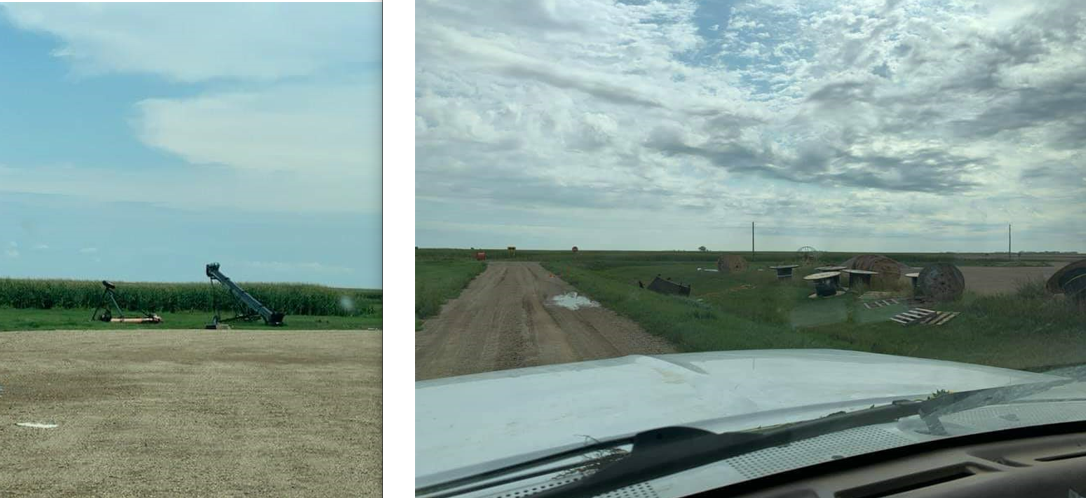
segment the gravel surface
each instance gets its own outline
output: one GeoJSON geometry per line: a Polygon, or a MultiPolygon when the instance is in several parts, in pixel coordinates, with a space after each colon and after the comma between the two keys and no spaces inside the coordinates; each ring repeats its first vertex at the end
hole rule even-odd
{"type": "Polygon", "coordinates": [[[379,496],[381,492],[382,332],[342,331],[267,331],[135,330],[123,331],[0,332],[0,496],[379,496]],[[56,428],[23,427],[18,423],[58,424],[56,428]]]}
{"type": "Polygon", "coordinates": [[[1008,294],[1015,293],[1020,283],[1028,281],[1039,281],[1043,283],[1057,271],[1067,263],[1061,262],[1053,262],[1051,267],[977,267],[963,266],[959,268],[965,278],[966,290],[975,292],[983,295],[1008,294]]]}
{"type": "Polygon", "coordinates": [[[632,321],[602,307],[583,307],[573,310],[555,304],[551,299],[577,290],[550,273],[537,263],[492,262],[456,299],[446,304],[439,316],[426,321],[416,336],[416,380],[420,380],[515,368],[607,358],[636,354],[659,354],[676,352],[664,339],[648,334],[632,321]]]}

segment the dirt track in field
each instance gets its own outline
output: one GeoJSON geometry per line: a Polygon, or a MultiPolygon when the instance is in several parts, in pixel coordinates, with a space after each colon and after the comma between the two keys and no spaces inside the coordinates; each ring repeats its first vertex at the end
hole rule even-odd
{"type": "Polygon", "coordinates": [[[577,290],[535,263],[492,262],[456,299],[446,304],[439,316],[427,321],[416,337],[416,380],[420,380],[524,367],[615,357],[633,354],[657,354],[674,352],[674,348],[663,339],[650,335],[632,321],[601,307],[572,310],[554,304],[550,298],[577,290]]]}
{"type": "Polygon", "coordinates": [[[1037,281],[1044,282],[1067,263],[1063,262],[1054,262],[1048,267],[989,267],[977,266],[973,267],[965,266],[959,268],[965,278],[966,289],[983,295],[1004,294],[1013,294],[1021,283],[1029,281],[1037,281]]]}
{"type": "Polygon", "coordinates": [[[266,331],[142,330],[117,331],[0,332],[0,496],[381,496],[382,360],[380,331],[266,331]],[[53,429],[20,427],[21,422],[56,423],[53,429]]]}

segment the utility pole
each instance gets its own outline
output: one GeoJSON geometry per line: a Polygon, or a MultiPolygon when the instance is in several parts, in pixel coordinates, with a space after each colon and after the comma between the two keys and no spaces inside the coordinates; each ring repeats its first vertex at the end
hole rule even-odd
{"type": "Polygon", "coordinates": [[[752,220],[752,259],[754,258],[755,252],[754,231],[755,224],[752,220]]]}
{"type": "Polygon", "coordinates": [[[1011,229],[1011,224],[1008,224],[1008,259],[1011,260],[1012,258],[1012,253],[1011,242],[1012,238],[1011,229]]]}

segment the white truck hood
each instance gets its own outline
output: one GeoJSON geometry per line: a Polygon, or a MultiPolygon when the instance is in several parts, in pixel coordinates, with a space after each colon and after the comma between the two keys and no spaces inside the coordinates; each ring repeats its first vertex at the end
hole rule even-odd
{"type": "Polygon", "coordinates": [[[503,371],[416,382],[416,486],[421,486],[489,468],[500,462],[558,447],[584,443],[587,437],[599,439],[624,435],[662,426],[685,425],[719,431],[738,430],[810,419],[852,407],[884,403],[903,397],[926,396],[938,390],[959,391],[1054,380],[1048,375],[952,362],[838,350],[747,350],[739,351],[628,357],[503,371]]]}

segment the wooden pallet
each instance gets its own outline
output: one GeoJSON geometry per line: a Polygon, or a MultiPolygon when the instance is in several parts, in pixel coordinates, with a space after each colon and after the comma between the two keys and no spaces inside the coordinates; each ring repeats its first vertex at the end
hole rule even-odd
{"type": "Polygon", "coordinates": [[[932,317],[923,323],[926,324],[940,326],[948,322],[958,316],[961,312],[936,312],[932,317]]]}
{"type": "Polygon", "coordinates": [[[870,309],[875,309],[891,305],[899,304],[899,301],[896,299],[885,299],[881,300],[872,302],[865,302],[864,304],[865,308],[870,309]]]}
{"type": "Polygon", "coordinates": [[[894,316],[890,319],[905,326],[920,324],[923,325],[935,325],[940,326],[950,321],[959,315],[961,312],[951,312],[930,310],[922,308],[914,308],[894,316]]]}

